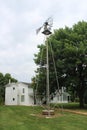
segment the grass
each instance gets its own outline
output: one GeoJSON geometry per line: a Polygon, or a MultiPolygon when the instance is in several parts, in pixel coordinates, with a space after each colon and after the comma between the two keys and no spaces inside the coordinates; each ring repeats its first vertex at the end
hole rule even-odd
{"type": "Polygon", "coordinates": [[[18,106],[0,106],[0,130],[72,130],[76,129],[77,130],[87,130],[87,116],[75,114],[70,113],[66,112],[65,112],[58,114],[58,111],[56,111],[56,116],[57,114],[59,115],[54,117],[56,118],[50,118],[48,119],[41,116],[39,116],[42,111],[42,108],[40,107],[34,107],[18,106]],[[38,116],[33,116],[32,114],[36,114],[38,116]]]}
{"type": "MultiPolygon", "coordinates": [[[[59,108],[69,109],[74,110],[78,109],[81,110],[80,106],[79,108],[79,103],[71,102],[73,103],[61,103],[55,104],[51,104],[52,107],[59,108]]],[[[87,104],[84,105],[84,110],[87,110],[87,104]]]]}

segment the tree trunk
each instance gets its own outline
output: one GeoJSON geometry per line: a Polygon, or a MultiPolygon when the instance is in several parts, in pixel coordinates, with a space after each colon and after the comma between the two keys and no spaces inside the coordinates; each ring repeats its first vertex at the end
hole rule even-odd
{"type": "Polygon", "coordinates": [[[79,96],[79,104],[80,108],[84,108],[84,96],[83,92],[80,91],[79,96]]]}
{"type": "Polygon", "coordinates": [[[79,75],[79,92],[78,90],[79,94],[80,106],[80,108],[84,108],[84,97],[85,87],[84,80],[83,67],[82,65],[84,64],[82,63],[78,65],[79,75]]]}

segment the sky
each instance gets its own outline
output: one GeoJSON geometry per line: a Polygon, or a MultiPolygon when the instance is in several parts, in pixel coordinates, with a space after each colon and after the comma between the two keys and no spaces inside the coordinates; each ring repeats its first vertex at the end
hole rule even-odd
{"type": "Polygon", "coordinates": [[[9,73],[10,73],[12,77],[17,79],[18,81],[27,82],[31,82],[31,78],[36,75],[35,74],[36,66],[34,62],[34,54],[38,53],[37,45],[38,45],[42,44],[44,40],[44,36],[40,31],[38,35],[36,35],[36,29],[43,25],[43,24],[48,17],[52,17],[53,19],[53,30],[56,29],[63,28],[66,26],[71,27],[79,21],[83,21],[81,20],[87,21],[87,0],[0,0],[0,72],[4,74],[9,73]]]}

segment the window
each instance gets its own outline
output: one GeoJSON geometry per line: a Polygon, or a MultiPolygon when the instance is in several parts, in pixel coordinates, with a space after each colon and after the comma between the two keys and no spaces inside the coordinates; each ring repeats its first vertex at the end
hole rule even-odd
{"type": "Polygon", "coordinates": [[[25,93],[25,89],[23,87],[23,93],[25,93]]]}
{"type": "Polygon", "coordinates": [[[13,98],[13,101],[15,101],[15,98],[13,98]]]}
{"type": "Polygon", "coordinates": [[[25,99],[24,95],[21,95],[21,102],[24,102],[24,97],[25,99]]]}
{"type": "Polygon", "coordinates": [[[67,101],[67,96],[65,95],[63,95],[63,101],[67,101]]]}

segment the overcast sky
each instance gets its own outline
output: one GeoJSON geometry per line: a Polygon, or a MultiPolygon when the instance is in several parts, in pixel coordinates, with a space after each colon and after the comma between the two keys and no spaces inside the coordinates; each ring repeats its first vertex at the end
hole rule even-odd
{"type": "Polygon", "coordinates": [[[44,36],[40,32],[37,36],[36,33],[36,29],[41,26],[46,19],[51,16],[53,17],[53,29],[56,29],[67,26],[71,27],[71,26],[79,21],[83,21],[81,20],[87,21],[87,0],[0,0],[0,72],[4,73],[10,73],[12,76],[20,81],[27,82],[31,82],[31,78],[35,75],[34,71],[36,70],[36,66],[33,60],[34,58],[34,54],[38,52],[37,47],[37,45],[43,43],[44,36]]]}

